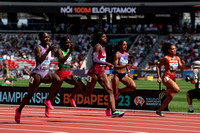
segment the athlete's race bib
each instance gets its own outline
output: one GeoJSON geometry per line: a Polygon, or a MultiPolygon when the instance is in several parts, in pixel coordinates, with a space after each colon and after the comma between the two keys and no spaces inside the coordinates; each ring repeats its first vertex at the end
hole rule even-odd
{"type": "Polygon", "coordinates": [[[100,60],[106,62],[106,58],[100,58],[100,60]]]}
{"type": "Polygon", "coordinates": [[[45,70],[49,70],[50,61],[48,60],[44,60],[42,64],[41,65],[40,69],[45,70]]]}
{"type": "Polygon", "coordinates": [[[178,68],[178,63],[169,63],[170,67],[170,70],[177,70],[178,68]]]}
{"type": "Polygon", "coordinates": [[[125,66],[127,63],[128,65],[128,60],[123,58],[122,56],[119,62],[120,65],[125,66]]]}
{"type": "Polygon", "coordinates": [[[64,64],[67,65],[71,65],[72,57],[68,57],[68,58],[65,62],[64,64]]]}
{"type": "MultiPolygon", "coordinates": [[[[106,58],[100,58],[100,60],[106,62],[106,58]]],[[[99,65],[102,67],[107,66],[105,65],[99,65]]]]}

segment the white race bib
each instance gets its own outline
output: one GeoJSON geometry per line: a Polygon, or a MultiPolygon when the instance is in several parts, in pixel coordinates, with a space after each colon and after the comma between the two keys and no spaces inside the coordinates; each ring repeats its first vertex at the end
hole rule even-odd
{"type": "Polygon", "coordinates": [[[170,67],[170,70],[177,70],[178,68],[178,63],[169,63],[170,67]]]}

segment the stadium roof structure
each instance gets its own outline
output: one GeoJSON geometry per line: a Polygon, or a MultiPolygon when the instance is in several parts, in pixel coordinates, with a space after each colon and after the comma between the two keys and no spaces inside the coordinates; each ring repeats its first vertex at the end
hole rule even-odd
{"type": "Polygon", "coordinates": [[[108,2],[106,3],[111,2],[124,2],[122,3],[127,2],[160,2],[158,3],[167,2],[198,2],[198,0],[161,0],[163,1],[159,0],[28,0],[30,1],[24,0],[2,0],[0,1],[9,2],[105,2],[103,3],[108,2]]]}
{"type": "Polygon", "coordinates": [[[74,8],[78,7],[82,9],[85,8],[90,8],[97,7],[101,8],[102,6],[102,11],[106,7],[111,8],[116,7],[124,7],[137,8],[135,13],[170,13],[179,12],[177,13],[184,12],[195,12],[200,10],[200,1],[189,1],[183,0],[181,1],[175,0],[172,2],[166,0],[159,2],[157,0],[153,0],[149,2],[148,2],[144,0],[140,1],[141,0],[123,0],[125,1],[119,0],[115,0],[114,2],[110,0],[106,0],[107,2],[104,0],[98,1],[100,0],[96,0],[92,2],[91,1],[93,0],[77,0],[71,1],[73,0],[68,0],[68,2],[64,2],[64,0],[54,0],[50,2],[46,0],[35,0],[34,2],[22,0],[18,0],[17,2],[13,0],[9,0],[9,1],[5,0],[1,0],[0,3],[0,12],[6,12],[10,13],[15,12],[24,12],[39,13],[43,12],[44,13],[61,13],[62,8],[68,7],[68,9],[75,10],[74,8]]]}

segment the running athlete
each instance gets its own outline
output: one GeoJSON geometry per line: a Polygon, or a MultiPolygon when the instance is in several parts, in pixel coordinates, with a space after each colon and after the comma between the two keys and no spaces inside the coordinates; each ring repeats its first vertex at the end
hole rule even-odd
{"type": "Polygon", "coordinates": [[[71,63],[72,59],[71,53],[72,53],[74,47],[69,38],[63,37],[62,36],[60,43],[60,50],[59,48],[57,56],[58,60],[58,64],[59,68],[56,72],[56,73],[60,78],[62,81],[66,81],[65,82],[75,86],[74,89],[74,90],[70,96],[69,95],[69,100],[71,104],[71,106],[76,107],[76,104],[74,98],[75,94],[78,92],[80,87],[84,87],[84,85],[81,80],[81,78],[74,75],[70,72],[71,63]]]}
{"type": "Polygon", "coordinates": [[[110,82],[105,72],[105,71],[104,67],[107,66],[111,67],[114,66],[110,63],[106,62],[106,54],[104,45],[107,43],[107,38],[105,34],[99,32],[95,34],[94,35],[93,40],[91,43],[91,44],[94,48],[93,49],[93,58],[92,56],[93,62],[93,67],[89,69],[88,73],[87,74],[87,84],[85,94],[85,96],[90,96],[94,88],[97,81],[107,92],[108,94],[108,103],[110,104],[112,113],[111,116],[114,117],[122,117],[124,114],[124,112],[122,112],[116,111],[115,106],[115,100],[112,87],[110,82]]]}
{"type": "Polygon", "coordinates": [[[55,97],[57,90],[58,89],[59,89],[62,83],[62,82],[59,77],[55,73],[51,73],[49,72],[49,68],[51,56],[51,51],[55,50],[54,49],[53,43],[52,45],[49,45],[49,37],[48,33],[44,32],[40,32],[42,33],[39,33],[39,38],[41,42],[41,44],[36,46],[35,51],[34,49],[36,61],[36,66],[32,71],[30,76],[29,83],[28,93],[23,99],[20,105],[16,110],[15,115],[15,121],[18,123],[20,123],[20,118],[22,110],[24,107],[32,97],[39,87],[40,83],[52,83],[50,88],[48,97],[45,99],[44,104],[50,109],[54,109],[54,108],[51,103],[52,99],[55,97]]]}
{"type": "MultiPolygon", "coordinates": [[[[136,85],[134,81],[130,78],[130,71],[128,67],[129,66],[128,61],[129,54],[125,52],[127,48],[127,42],[125,41],[119,41],[118,44],[118,48],[119,50],[115,53],[114,58],[114,69],[113,74],[111,80],[112,78],[112,87],[114,92],[115,98],[116,101],[121,92],[127,92],[136,90],[136,85]],[[119,81],[123,83],[127,87],[120,89],[118,88],[119,82],[119,81]],[[128,70],[128,76],[126,73],[128,70]]],[[[110,110],[110,106],[108,106],[108,108],[106,110],[106,115],[109,116],[111,115],[110,110]]]]}
{"type": "Polygon", "coordinates": [[[174,94],[178,93],[180,90],[179,86],[176,84],[175,79],[175,74],[177,69],[178,69],[179,67],[182,72],[184,69],[184,64],[185,64],[184,60],[181,61],[179,57],[174,55],[176,55],[176,47],[172,44],[168,43],[164,43],[163,47],[162,48],[163,53],[164,51],[165,56],[161,60],[159,64],[157,64],[156,69],[157,67],[157,72],[158,78],[157,82],[159,83],[161,82],[160,71],[161,66],[164,65],[165,67],[165,71],[162,77],[162,81],[165,86],[166,86],[166,90],[163,90],[159,95],[160,99],[162,99],[167,93],[167,97],[161,106],[155,113],[161,116],[165,116],[161,111],[168,105],[173,98],[174,94]]]}

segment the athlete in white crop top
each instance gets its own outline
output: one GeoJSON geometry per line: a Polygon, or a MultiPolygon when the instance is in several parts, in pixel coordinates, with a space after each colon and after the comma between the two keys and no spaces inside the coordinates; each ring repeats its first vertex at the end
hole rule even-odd
{"type": "MultiPolygon", "coordinates": [[[[121,92],[125,92],[134,91],[136,89],[136,85],[134,81],[130,78],[130,72],[129,68],[128,59],[129,54],[125,52],[127,48],[127,42],[125,41],[119,41],[118,45],[119,49],[115,54],[114,57],[114,69],[112,77],[111,76],[112,81],[112,85],[116,101],[121,92]],[[123,83],[127,87],[120,89],[118,88],[119,82],[119,81],[123,83]],[[128,72],[128,75],[125,73],[128,72]]],[[[110,115],[110,109],[108,105],[108,108],[106,110],[106,114],[107,116],[110,115]]]]}

